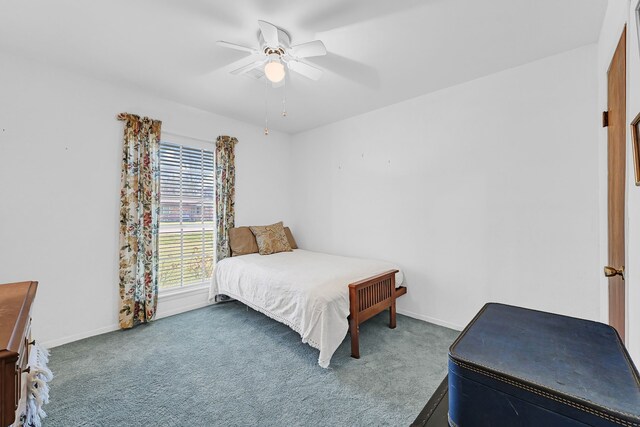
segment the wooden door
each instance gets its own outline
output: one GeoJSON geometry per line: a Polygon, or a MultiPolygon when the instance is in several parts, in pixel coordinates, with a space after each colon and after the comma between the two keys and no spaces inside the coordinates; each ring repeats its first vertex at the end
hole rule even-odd
{"type": "Polygon", "coordinates": [[[625,228],[624,224],[625,206],[626,124],[626,27],[614,54],[608,73],[608,257],[609,265],[605,269],[605,274],[609,279],[609,324],[615,328],[624,341],[625,335],[625,288],[624,275],[625,253],[625,228]]]}

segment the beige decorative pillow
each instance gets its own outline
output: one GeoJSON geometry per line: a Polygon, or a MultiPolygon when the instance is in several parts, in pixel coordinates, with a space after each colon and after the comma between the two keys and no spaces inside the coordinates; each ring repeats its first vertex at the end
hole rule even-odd
{"type": "Polygon", "coordinates": [[[229,239],[232,256],[237,256],[255,253],[259,251],[255,237],[249,227],[238,227],[229,229],[229,239]]]}
{"type": "Polygon", "coordinates": [[[297,243],[296,242],[289,227],[284,227],[284,229],[286,236],[291,248],[294,249],[298,249],[297,243]]]}
{"type": "Polygon", "coordinates": [[[266,226],[250,226],[251,231],[255,236],[260,255],[267,255],[282,252],[292,251],[291,247],[287,239],[282,222],[266,226]]]}

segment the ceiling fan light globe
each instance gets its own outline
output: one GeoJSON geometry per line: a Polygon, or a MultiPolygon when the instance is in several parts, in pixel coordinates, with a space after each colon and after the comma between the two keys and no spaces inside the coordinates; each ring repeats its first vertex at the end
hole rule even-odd
{"type": "Polygon", "coordinates": [[[264,73],[268,80],[274,83],[277,83],[283,80],[285,76],[285,70],[284,66],[281,62],[277,61],[268,62],[265,66],[264,73]]]}

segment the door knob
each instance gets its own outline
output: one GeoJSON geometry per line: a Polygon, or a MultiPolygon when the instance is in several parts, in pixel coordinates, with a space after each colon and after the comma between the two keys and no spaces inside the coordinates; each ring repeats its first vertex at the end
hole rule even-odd
{"type": "Polygon", "coordinates": [[[605,266],[604,269],[604,273],[606,277],[613,277],[617,275],[620,275],[624,281],[624,266],[617,268],[609,266],[605,266]]]}

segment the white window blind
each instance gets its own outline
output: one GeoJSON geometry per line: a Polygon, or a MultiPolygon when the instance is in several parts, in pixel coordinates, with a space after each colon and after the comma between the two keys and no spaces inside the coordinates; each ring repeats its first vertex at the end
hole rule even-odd
{"type": "Polygon", "coordinates": [[[214,255],[215,212],[214,205],[214,153],[208,150],[167,142],[160,142],[160,206],[159,229],[159,288],[163,290],[198,285],[210,279],[213,271],[214,255]]]}

